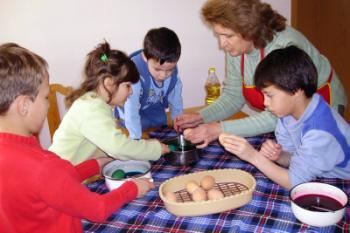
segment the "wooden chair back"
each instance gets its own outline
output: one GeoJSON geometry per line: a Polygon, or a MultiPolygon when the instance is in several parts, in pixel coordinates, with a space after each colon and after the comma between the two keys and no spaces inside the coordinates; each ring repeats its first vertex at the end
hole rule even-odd
{"type": "Polygon", "coordinates": [[[54,134],[54,133],[59,126],[61,119],[60,115],[59,106],[57,99],[57,94],[61,95],[66,96],[73,90],[72,87],[67,87],[60,84],[50,84],[50,90],[48,98],[49,102],[48,114],[47,116],[48,124],[51,138],[51,140],[54,134]]]}

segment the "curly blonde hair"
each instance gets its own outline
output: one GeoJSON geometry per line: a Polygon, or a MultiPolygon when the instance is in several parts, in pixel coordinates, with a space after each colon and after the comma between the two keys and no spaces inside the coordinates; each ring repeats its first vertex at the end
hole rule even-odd
{"type": "Polygon", "coordinates": [[[205,21],[211,24],[219,24],[224,27],[230,29],[239,34],[246,40],[253,42],[256,48],[262,48],[266,46],[266,44],[273,40],[274,33],[285,29],[286,25],[286,19],[282,16],[272,9],[270,5],[266,3],[262,3],[258,0],[209,0],[202,6],[202,15],[205,21]]]}

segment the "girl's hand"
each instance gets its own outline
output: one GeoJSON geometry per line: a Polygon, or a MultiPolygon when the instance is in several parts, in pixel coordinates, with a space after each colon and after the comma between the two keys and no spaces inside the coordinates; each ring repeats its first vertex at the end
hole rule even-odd
{"type": "Polygon", "coordinates": [[[169,146],[163,143],[160,143],[162,148],[162,155],[169,153],[170,153],[170,148],[168,147],[169,146]]]}
{"type": "Polygon", "coordinates": [[[223,133],[219,135],[219,140],[226,150],[238,156],[239,158],[248,162],[251,162],[252,160],[258,153],[254,148],[245,138],[237,136],[232,134],[223,133]]]}
{"type": "Polygon", "coordinates": [[[267,158],[272,161],[276,161],[280,159],[282,153],[282,149],[281,145],[272,140],[266,140],[262,145],[259,153],[267,158]]]}
{"type": "Polygon", "coordinates": [[[154,186],[153,182],[150,182],[150,180],[145,178],[138,178],[133,180],[132,180],[136,185],[138,190],[137,197],[138,198],[140,198],[144,196],[150,189],[154,188],[154,186]]]}
{"type": "Polygon", "coordinates": [[[155,142],[155,141],[160,143],[161,147],[161,151],[162,149],[161,154],[163,155],[171,152],[168,146],[168,145],[165,144],[156,139],[147,139],[148,142],[155,142]]]}
{"type": "Polygon", "coordinates": [[[113,159],[113,158],[105,156],[100,157],[96,158],[97,161],[99,165],[100,169],[101,171],[102,169],[105,165],[106,164],[115,159],[113,159]]]}

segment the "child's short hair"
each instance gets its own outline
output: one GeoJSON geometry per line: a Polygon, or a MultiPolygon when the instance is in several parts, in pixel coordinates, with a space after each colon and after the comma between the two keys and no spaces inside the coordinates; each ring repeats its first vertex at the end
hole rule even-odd
{"type": "Polygon", "coordinates": [[[311,58],[307,53],[295,46],[290,46],[288,47],[274,50],[269,54],[260,62],[255,71],[254,78],[255,84],[258,89],[262,89],[272,85],[288,93],[293,94],[299,90],[303,90],[307,98],[310,98],[317,91],[317,81],[318,77],[317,70],[311,58]]]}
{"type": "MultiPolygon", "coordinates": [[[[69,94],[66,98],[66,105],[69,106],[78,98],[83,95],[87,92],[96,90],[101,82],[104,86],[103,80],[108,77],[112,78],[115,82],[117,88],[122,82],[126,82],[137,83],[139,80],[139,73],[135,65],[131,60],[124,52],[117,50],[111,49],[108,42],[105,42],[98,45],[95,49],[88,53],[87,58],[84,69],[85,78],[80,87],[69,94]]],[[[112,98],[114,93],[109,93],[110,101],[112,98]]]]}
{"type": "Polygon", "coordinates": [[[38,55],[14,43],[7,43],[0,46],[0,115],[4,115],[8,110],[10,106],[17,97],[21,95],[27,95],[35,99],[39,91],[39,87],[47,73],[48,66],[46,61],[38,55]]]}
{"type": "Polygon", "coordinates": [[[172,62],[170,63],[176,62],[179,60],[181,53],[181,45],[179,40],[175,32],[165,27],[155,28],[148,31],[144,39],[143,48],[143,52],[147,60],[150,59],[154,59],[162,65],[165,62],[172,62]]]}

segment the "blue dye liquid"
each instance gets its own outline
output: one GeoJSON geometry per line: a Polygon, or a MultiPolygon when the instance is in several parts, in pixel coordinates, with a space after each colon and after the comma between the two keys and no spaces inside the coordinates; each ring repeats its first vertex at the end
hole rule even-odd
{"type": "Polygon", "coordinates": [[[126,178],[130,178],[134,176],[136,176],[144,173],[142,172],[136,171],[132,171],[130,172],[126,172],[125,175],[126,178]]]}

